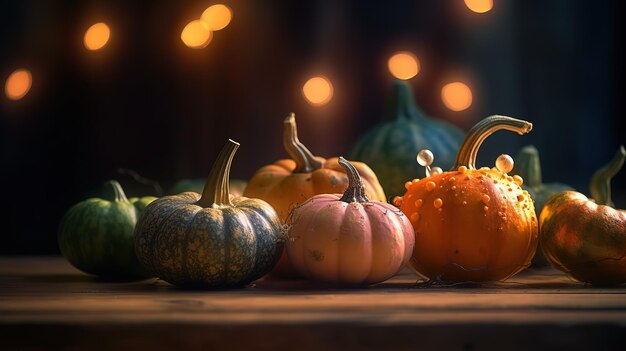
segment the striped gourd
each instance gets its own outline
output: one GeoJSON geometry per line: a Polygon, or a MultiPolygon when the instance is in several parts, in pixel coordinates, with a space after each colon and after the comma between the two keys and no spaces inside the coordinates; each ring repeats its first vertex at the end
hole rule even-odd
{"type": "Polygon", "coordinates": [[[202,194],[187,192],[158,199],[147,207],[135,231],[136,252],[140,262],[156,276],[175,285],[191,287],[233,287],[244,286],[268,273],[274,267],[282,252],[281,225],[275,210],[267,203],[259,199],[230,196],[229,191],[229,176],[231,163],[239,144],[229,139],[214,164],[202,194]]]}
{"type": "Polygon", "coordinates": [[[148,204],[156,199],[155,197],[127,198],[120,184],[113,180],[105,183],[105,188],[108,195],[106,199],[96,198],[91,198],[74,205],[62,219],[58,236],[58,244],[62,254],[75,267],[89,274],[114,278],[140,278],[148,276],[147,272],[143,270],[135,255],[134,248],[133,232],[138,218],[141,212],[148,204]]]}
{"type": "Polygon", "coordinates": [[[463,130],[445,122],[427,117],[415,103],[411,87],[405,81],[396,81],[393,88],[391,120],[377,125],[359,139],[352,150],[350,157],[355,160],[363,161],[371,167],[379,178],[385,192],[389,198],[404,194],[405,190],[404,185],[406,181],[425,177],[424,170],[416,161],[416,154],[423,149],[430,149],[435,156],[435,166],[439,166],[445,170],[453,166],[457,151],[464,136],[463,130]]]}

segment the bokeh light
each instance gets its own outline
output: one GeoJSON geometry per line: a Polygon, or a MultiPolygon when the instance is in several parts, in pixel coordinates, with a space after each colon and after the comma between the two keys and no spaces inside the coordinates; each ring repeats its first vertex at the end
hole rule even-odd
{"type": "Polygon", "coordinates": [[[110,38],[110,29],[107,24],[101,22],[93,25],[86,30],[84,37],[84,43],[85,47],[89,50],[98,50],[104,47],[108,42],[110,38]]]}
{"type": "Polygon", "coordinates": [[[7,79],[5,85],[5,93],[8,98],[12,100],[18,100],[24,97],[29,91],[31,87],[32,83],[32,76],[29,70],[23,69],[18,69],[13,72],[7,79]]]}
{"type": "Polygon", "coordinates": [[[181,33],[181,39],[186,46],[196,49],[200,49],[206,47],[209,43],[212,37],[212,32],[204,25],[202,21],[198,20],[195,20],[188,23],[185,27],[181,33]]]}
{"type": "Polygon", "coordinates": [[[484,13],[490,11],[493,7],[493,0],[464,0],[465,3],[468,8],[472,11],[478,13],[484,13]]]}
{"type": "Polygon", "coordinates": [[[393,54],[388,61],[388,67],[390,71],[393,76],[399,79],[405,80],[410,79],[417,75],[419,71],[420,67],[419,62],[416,56],[409,52],[404,51],[393,54]]]}
{"type": "Polygon", "coordinates": [[[445,85],[442,89],[441,94],[442,100],[445,106],[449,109],[453,111],[462,111],[470,107],[472,103],[473,98],[471,89],[465,84],[461,82],[453,82],[445,85]]]}
{"type": "Polygon", "coordinates": [[[227,6],[222,4],[217,4],[209,7],[203,12],[200,19],[205,25],[209,30],[216,31],[220,30],[226,27],[230,22],[232,18],[232,13],[231,9],[227,6]]]}
{"type": "Polygon", "coordinates": [[[316,106],[321,106],[326,104],[332,99],[333,93],[333,87],[330,81],[326,77],[320,76],[315,77],[311,78],[304,84],[303,89],[303,94],[305,98],[311,105],[316,106]]]}

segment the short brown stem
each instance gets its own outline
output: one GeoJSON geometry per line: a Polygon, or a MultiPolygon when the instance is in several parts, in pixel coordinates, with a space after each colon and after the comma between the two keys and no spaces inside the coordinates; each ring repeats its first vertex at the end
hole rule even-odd
{"type": "Polygon", "coordinates": [[[469,131],[462,144],[457,155],[454,168],[461,166],[465,166],[469,169],[475,169],[477,153],[483,141],[490,135],[499,130],[507,130],[516,132],[521,135],[529,132],[532,128],[532,123],[526,121],[504,116],[494,115],[484,119],[479,122],[469,131]]]}
{"type": "Polygon", "coordinates": [[[612,178],[620,171],[624,163],[626,156],[626,150],[622,144],[609,163],[595,172],[592,177],[590,183],[590,191],[593,198],[597,204],[611,206],[613,205],[611,198],[611,187],[610,183],[612,178]]]}
{"type": "Polygon", "coordinates": [[[362,203],[369,202],[369,199],[367,198],[362,180],[358,171],[352,164],[343,157],[339,157],[338,163],[343,167],[346,172],[348,176],[349,182],[348,187],[345,191],[343,195],[340,199],[340,201],[351,203],[356,202],[362,203]]]}
{"type": "Polygon", "coordinates": [[[231,164],[236,151],[240,144],[237,142],[229,139],[219,154],[213,165],[201,197],[197,203],[204,208],[208,207],[231,206],[229,190],[229,180],[231,164]]]}
{"type": "Polygon", "coordinates": [[[283,140],[283,144],[285,149],[291,157],[296,163],[296,167],[292,173],[308,173],[313,171],[322,167],[322,163],[314,157],[314,156],[299,140],[297,134],[297,130],[295,118],[295,114],[291,113],[284,121],[283,140]]]}

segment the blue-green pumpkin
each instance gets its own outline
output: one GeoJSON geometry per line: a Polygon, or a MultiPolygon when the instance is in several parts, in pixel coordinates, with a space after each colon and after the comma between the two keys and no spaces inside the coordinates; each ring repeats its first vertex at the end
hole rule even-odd
{"type": "Polygon", "coordinates": [[[511,174],[519,175],[523,180],[522,188],[528,192],[534,201],[535,210],[538,217],[542,209],[551,196],[562,191],[576,191],[571,186],[561,183],[542,183],[542,174],[539,153],[535,146],[531,145],[527,145],[521,149],[514,160],[515,164],[511,174]]]}
{"type": "Polygon", "coordinates": [[[142,264],[154,275],[174,285],[196,288],[227,288],[244,286],[270,272],[280,258],[283,248],[282,230],[281,223],[275,210],[267,203],[259,199],[233,196],[229,192],[229,178],[230,168],[238,143],[229,139],[215,162],[201,195],[194,192],[187,192],[161,198],[148,205],[135,230],[135,244],[137,256],[142,264]]]}
{"type": "Polygon", "coordinates": [[[464,137],[464,131],[446,122],[428,117],[415,103],[412,90],[409,84],[404,81],[397,80],[394,85],[392,95],[390,120],[376,126],[361,137],[357,142],[351,152],[350,157],[355,160],[365,162],[373,169],[381,183],[385,192],[391,198],[405,193],[404,185],[406,181],[424,177],[424,168],[417,163],[416,158],[417,153],[424,148],[432,151],[435,157],[434,165],[447,170],[453,166],[459,146],[464,137]]]}
{"type": "Polygon", "coordinates": [[[133,234],[138,217],[147,205],[156,199],[156,197],[127,198],[121,186],[117,181],[112,180],[105,183],[105,198],[90,198],[73,206],[62,219],[58,235],[58,243],[61,253],[74,266],[85,273],[111,278],[144,278],[150,276],[137,259],[135,255],[133,234]]]}

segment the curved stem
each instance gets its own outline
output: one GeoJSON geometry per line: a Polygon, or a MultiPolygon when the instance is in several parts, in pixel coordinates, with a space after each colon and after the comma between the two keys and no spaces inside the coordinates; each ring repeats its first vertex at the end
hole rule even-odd
{"type": "Polygon", "coordinates": [[[476,169],[475,164],[478,151],[483,141],[490,135],[499,130],[507,130],[516,132],[521,135],[529,132],[533,126],[530,122],[505,116],[494,115],[484,119],[479,122],[469,131],[462,144],[457,155],[454,168],[461,166],[465,166],[469,169],[476,169]]]}
{"type": "Polygon", "coordinates": [[[346,172],[348,176],[349,182],[348,187],[345,191],[343,195],[340,199],[340,201],[351,203],[352,202],[357,202],[362,203],[369,202],[369,199],[367,198],[362,180],[358,171],[352,164],[343,157],[339,157],[338,163],[343,167],[346,172]]]}
{"type": "Polygon", "coordinates": [[[529,145],[522,148],[515,158],[515,165],[513,170],[511,173],[519,175],[523,179],[526,186],[533,188],[538,187],[542,185],[542,174],[539,153],[536,147],[532,145],[529,145]]]}
{"type": "Polygon", "coordinates": [[[219,154],[213,165],[201,197],[198,201],[197,204],[204,207],[232,206],[229,196],[229,180],[231,164],[236,151],[240,144],[237,142],[229,139],[219,154]]]}
{"type": "Polygon", "coordinates": [[[129,202],[120,184],[115,180],[108,180],[104,185],[105,191],[104,189],[105,194],[104,198],[110,201],[115,202],[129,202]]]}
{"type": "Polygon", "coordinates": [[[590,190],[592,197],[596,202],[597,204],[611,206],[613,205],[611,198],[611,187],[610,182],[612,177],[613,177],[619,172],[623,165],[626,157],[626,150],[622,144],[609,163],[595,172],[592,177],[590,183],[590,190]]]}
{"type": "Polygon", "coordinates": [[[313,171],[322,167],[322,163],[314,157],[314,156],[299,140],[297,134],[297,130],[295,118],[295,114],[291,113],[284,121],[283,140],[283,146],[291,157],[296,163],[296,167],[292,173],[308,173],[313,171]]]}

